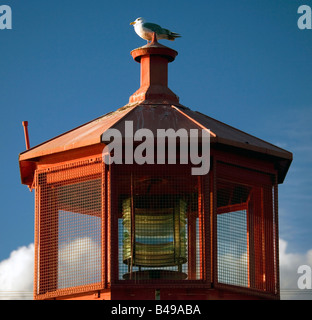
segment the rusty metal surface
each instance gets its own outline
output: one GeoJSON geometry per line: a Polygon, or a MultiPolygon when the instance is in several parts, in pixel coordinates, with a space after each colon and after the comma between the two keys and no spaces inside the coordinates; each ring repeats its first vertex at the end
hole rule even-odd
{"type": "Polygon", "coordinates": [[[292,153],[263,140],[242,131],[201,113],[193,111],[189,109],[184,109],[183,112],[184,113],[193,119],[193,121],[197,121],[203,126],[215,133],[216,137],[215,142],[226,144],[239,147],[245,149],[257,151],[263,153],[281,157],[287,159],[292,159],[292,153]]]}
{"type": "Polygon", "coordinates": [[[201,129],[205,128],[211,130],[211,136],[215,142],[225,144],[276,156],[286,159],[292,160],[292,153],[221,122],[205,115],[186,108],[181,108],[169,105],[147,105],[140,104],[123,108],[99,118],[72,130],[21,153],[20,157],[20,161],[35,158],[45,155],[100,143],[102,134],[109,128],[117,128],[124,136],[124,121],[133,121],[134,127],[134,131],[143,128],[149,128],[155,135],[158,129],[172,129],[177,130],[181,128],[190,129],[201,129]]]}
{"type": "Polygon", "coordinates": [[[292,153],[223,123],[203,114],[191,110],[182,106],[178,106],[167,104],[146,104],[143,102],[138,104],[128,105],[104,116],[94,120],[70,131],[32,148],[20,154],[20,162],[37,158],[43,156],[101,143],[102,135],[110,128],[114,128],[119,130],[125,136],[125,121],[132,121],[134,133],[137,129],[148,128],[156,137],[157,129],[172,129],[176,131],[182,128],[188,131],[191,129],[209,129],[211,134],[211,142],[219,144],[256,152],[266,155],[276,157],[281,176],[280,181],[283,181],[292,160],[292,153]]]}
{"type": "Polygon", "coordinates": [[[101,134],[111,127],[122,118],[136,106],[123,107],[117,110],[87,123],[81,126],[71,130],[52,139],[30,149],[20,154],[19,160],[21,161],[35,158],[46,155],[78,148],[100,143],[101,134]]]}
{"type": "Polygon", "coordinates": [[[121,132],[123,137],[125,134],[125,121],[132,121],[133,127],[134,132],[140,129],[146,128],[150,130],[156,138],[158,128],[159,129],[172,129],[176,131],[180,129],[185,129],[189,132],[190,129],[200,129],[204,128],[188,117],[187,117],[176,108],[171,105],[165,105],[149,104],[147,105],[140,104],[123,118],[123,120],[113,126],[121,132]]]}

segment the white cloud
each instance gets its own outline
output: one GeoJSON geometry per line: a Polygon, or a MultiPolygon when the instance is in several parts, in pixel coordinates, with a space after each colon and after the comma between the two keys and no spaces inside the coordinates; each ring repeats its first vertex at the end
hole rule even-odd
{"type": "MultiPolygon", "coordinates": [[[[34,251],[34,244],[29,244],[31,245],[21,247],[11,253],[9,258],[0,262],[0,299],[32,299],[33,285],[34,251]]],[[[280,238],[279,247],[280,245],[280,269],[281,291],[281,299],[312,299],[312,290],[299,290],[297,283],[299,278],[302,274],[298,274],[298,267],[302,265],[309,265],[312,269],[312,249],[303,254],[295,253],[291,253],[287,251],[287,242],[280,238]]],[[[98,252],[97,245],[87,238],[83,238],[79,243],[75,243],[75,245],[83,243],[89,248],[94,248],[94,252],[98,252]]],[[[70,247],[64,247],[63,250],[64,255],[69,248],[70,247]]],[[[87,252],[79,252],[84,256],[87,252]]],[[[62,262],[66,264],[66,258],[62,262]]],[[[90,273],[90,269],[87,267],[88,273],[90,273]]],[[[91,270],[91,274],[93,274],[95,270],[91,270]]],[[[85,274],[86,270],[84,270],[83,274],[85,274]]]]}
{"type": "Polygon", "coordinates": [[[85,285],[98,282],[101,280],[101,250],[100,245],[90,238],[88,236],[83,238],[78,238],[67,244],[62,246],[59,251],[59,263],[58,270],[59,274],[58,283],[58,288],[64,288],[74,286],[85,285]],[[69,275],[74,274],[74,279],[69,275]]]}
{"type": "Polygon", "coordinates": [[[32,299],[33,285],[34,254],[34,245],[30,244],[29,246],[25,246],[21,247],[16,250],[12,251],[8,259],[6,259],[0,262],[0,300],[11,300],[15,299],[19,300],[26,299],[32,299]]]}
{"type": "MultiPolygon", "coordinates": [[[[281,299],[312,299],[312,290],[302,289],[300,290],[297,283],[299,278],[302,274],[298,273],[298,268],[302,265],[306,265],[312,268],[312,249],[308,250],[307,252],[302,254],[296,253],[291,253],[287,252],[287,242],[280,238],[279,244],[280,250],[279,249],[280,261],[280,272],[281,294],[281,299]]],[[[312,281],[312,279],[309,280],[312,281]]]]}
{"type": "MultiPolygon", "coordinates": [[[[75,285],[91,283],[99,281],[101,268],[100,263],[100,258],[101,250],[97,243],[87,237],[85,238],[79,238],[64,246],[59,251],[59,284],[60,288],[75,285]],[[67,275],[75,273],[75,280],[67,275]],[[77,268],[79,271],[77,274],[77,268]]],[[[0,300],[18,300],[33,299],[34,264],[34,244],[21,247],[11,252],[9,258],[0,262],[0,300]]]]}

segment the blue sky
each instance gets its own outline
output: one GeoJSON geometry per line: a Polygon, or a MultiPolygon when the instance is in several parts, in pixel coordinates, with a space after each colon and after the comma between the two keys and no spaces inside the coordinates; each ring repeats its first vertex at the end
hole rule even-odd
{"type": "MultiPolygon", "coordinates": [[[[283,185],[279,187],[279,207],[280,237],[283,241],[281,260],[290,262],[294,256],[300,263],[312,261],[312,215],[310,202],[312,198],[311,172],[312,164],[312,30],[300,30],[297,25],[299,5],[306,4],[312,6],[312,0],[287,0],[161,1],[128,1],[36,0],[1,0],[0,4],[10,5],[13,13],[12,30],[0,30],[0,103],[2,115],[1,132],[1,172],[2,184],[0,224],[0,261],[7,261],[14,250],[33,244],[34,222],[34,195],[20,182],[18,154],[25,150],[22,121],[29,121],[30,144],[33,146],[127,104],[129,96],[139,88],[139,65],[132,60],[130,51],[146,43],[135,34],[130,22],[141,16],[179,33],[183,36],[174,42],[161,42],[180,52],[175,62],[169,65],[169,86],[180,98],[180,103],[184,105],[293,152],[294,160],[283,185]]],[[[295,266],[285,268],[292,278],[297,277],[295,266]]],[[[295,287],[293,282],[284,286],[295,287]]]]}

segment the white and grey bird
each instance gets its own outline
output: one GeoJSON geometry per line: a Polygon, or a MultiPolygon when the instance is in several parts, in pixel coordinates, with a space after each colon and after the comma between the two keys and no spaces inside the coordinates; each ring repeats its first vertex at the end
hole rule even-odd
{"type": "Polygon", "coordinates": [[[135,32],[142,38],[148,41],[152,41],[153,33],[156,33],[157,40],[161,39],[165,39],[173,41],[176,38],[181,37],[181,35],[177,33],[171,31],[167,29],[163,28],[157,24],[146,22],[143,18],[139,17],[134,21],[129,24],[134,26],[134,28],[135,32]]]}

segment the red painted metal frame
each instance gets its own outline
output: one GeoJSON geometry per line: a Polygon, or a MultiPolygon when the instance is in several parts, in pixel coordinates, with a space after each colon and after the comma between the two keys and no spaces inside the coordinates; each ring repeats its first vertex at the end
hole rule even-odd
{"type": "MultiPolygon", "coordinates": [[[[213,239],[213,285],[215,289],[230,290],[238,294],[249,294],[257,296],[261,298],[268,298],[279,299],[279,279],[278,240],[278,222],[277,191],[278,187],[277,182],[277,173],[272,164],[264,161],[258,161],[254,159],[245,159],[238,155],[217,151],[212,153],[213,161],[212,167],[214,191],[214,202],[213,206],[214,210],[212,227],[213,239]],[[218,212],[216,204],[217,188],[217,181],[221,178],[234,182],[252,185],[256,188],[263,186],[268,187],[263,189],[262,193],[256,192],[257,196],[255,208],[260,211],[259,221],[253,223],[253,228],[259,228],[258,233],[249,229],[248,233],[254,233],[263,236],[255,242],[262,247],[265,244],[265,251],[261,248],[253,248],[255,252],[261,253],[261,258],[256,260],[258,265],[251,263],[248,270],[253,273],[248,276],[255,283],[250,283],[250,287],[242,287],[219,283],[217,273],[217,226],[216,219],[218,212]],[[231,171],[221,167],[223,162],[224,165],[234,165],[231,171]],[[262,273],[266,275],[265,286],[264,285],[262,273]],[[272,198],[272,189],[274,191],[272,198]]],[[[249,228],[252,227],[249,221],[249,228]]]]}
{"type": "MultiPolygon", "coordinates": [[[[88,160],[73,160],[61,165],[54,165],[47,167],[43,165],[41,169],[36,171],[35,177],[36,181],[35,185],[36,189],[35,200],[35,247],[34,282],[34,297],[36,300],[49,299],[83,293],[93,290],[104,290],[107,286],[106,270],[107,268],[106,263],[107,251],[106,246],[107,242],[106,209],[107,194],[106,189],[107,171],[101,158],[97,158],[98,163],[97,165],[103,169],[97,173],[101,175],[102,184],[101,201],[102,204],[101,211],[101,279],[98,283],[57,289],[58,267],[58,210],[57,201],[54,200],[54,193],[53,188],[47,188],[45,194],[41,193],[44,185],[70,184],[74,181],[89,181],[92,176],[93,168],[90,173],[84,177],[79,170],[80,166],[89,164],[92,166],[95,164],[96,158],[92,158],[88,160]],[[66,180],[62,180],[62,175],[58,171],[61,167],[67,175],[66,180]],[[48,284],[44,285],[42,282],[47,276],[47,271],[49,276],[48,284]],[[44,177],[45,180],[39,181],[39,176],[44,177]],[[50,221],[49,228],[47,228],[47,221],[50,221]]],[[[84,172],[88,172],[88,167],[84,172]]]]}
{"type": "MultiPolygon", "coordinates": [[[[236,182],[246,182],[246,178],[238,171],[227,172],[223,174],[218,171],[217,165],[221,163],[238,165],[242,164],[242,172],[248,172],[251,178],[253,172],[263,172],[265,177],[269,175],[273,177],[272,186],[274,190],[273,198],[267,197],[271,202],[267,204],[275,208],[271,218],[275,221],[274,226],[266,223],[263,225],[270,235],[275,233],[275,240],[269,236],[264,240],[271,243],[275,242],[273,248],[267,249],[264,253],[273,257],[275,264],[266,266],[263,262],[258,268],[266,267],[266,275],[278,279],[278,216],[277,205],[278,197],[276,172],[271,164],[261,161],[255,162],[251,159],[246,159],[232,153],[230,157],[226,152],[212,150],[212,161],[210,173],[201,179],[201,187],[204,191],[205,197],[199,199],[202,207],[204,216],[202,229],[203,257],[201,261],[203,280],[176,281],[173,283],[161,282],[145,284],[135,284],[122,280],[118,280],[118,244],[118,237],[114,212],[116,212],[116,194],[114,180],[114,170],[119,170],[113,165],[103,167],[102,178],[103,187],[102,198],[102,209],[103,213],[102,226],[103,233],[102,240],[102,284],[95,291],[100,293],[95,298],[104,297],[118,299],[126,298],[125,293],[143,290],[142,295],[136,294],[136,299],[145,299],[148,295],[151,299],[155,293],[155,289],[161,289],[162,298],[172,297],[171,293],[180,288],[185,298],[189,297],[185,290],[191,289],[197,292],[196,296],[200,299],[204,297],[219,297],[215,290],[222,290],[219,292],[232,292],[231,297],[243,297],[251,296],[263,298],[279,298],[279,282],[276,281],[276,294],[264,291],[222,284],[217,282],[217,253],[216,232],[217,228],[216,219],[217,211],[216,202],[217,178],[223,177],[236,182]],[[151,292],[146,296],[144,292],[151,292]]],[[[35,293],[36,299],[47,298],[75,298],[87,296],[87,287],[76,288],[69,288],[58,295],[40,295],[40,292],[35,293]]],[[[41,161],[39,168],[52,168],[60,164],[60,157],[56,154],[48,161],[41,161]]],[[[40,186],[36,192],[36,211],[40,210],[40,186]]],[[[45,221],[37,221],[35,235],[35,245],[38,249],[38,226],[45,221]]],[[[35,263],[35,283],[38,283],[38,263],[35,263]]],[[[268,179],[262,179],[261,174],[257,183],[268,185],[268,179]]],[[[75,163],[79,158],[65,160],[63,164],[75,163]]],[[[190,272],[194,272],[196,265],[189,264],[190,272]]],[[[80,154],[81,159],[87,159],[84,152],[80,154]]],[[[190,223],[189,230],[194,229],[194,224],[190,223]]],[[[36,251],[36,261],[38,261],[38,251],[36,251]]],[[[52,179],[58,179],[57,175],[52,179]]]]}

